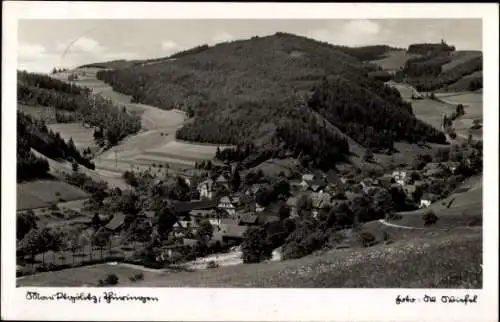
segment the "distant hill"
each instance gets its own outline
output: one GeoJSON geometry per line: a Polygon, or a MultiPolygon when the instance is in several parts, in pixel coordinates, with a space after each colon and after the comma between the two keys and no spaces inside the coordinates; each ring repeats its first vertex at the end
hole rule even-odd
{"type": "Polygon", "coordinates": [[[378,59],[371,60],[372,63],[378,66],[383,70],[394,71],[399,71],[401,74],[400,81],[404,78],[408,83],[420,91],[449,91],[453,92],[468,91],[474,91],[482,88],[482,52],[478,51],[457,51],[454,47],[443,42],[439,43],[411,44],[407,50],[389,52],[378,59]]]}
{"type": "Polygon", "coordinates": [[[339,129],[363,146],[375,149],[392,149],[392,142],[402,140],[444,142],[444,138],[434,129],[413,117],[410,105],[401,100],[399,93],[367,77],[369,71],[362,61],[380,58],[384,53],[397,50],[387,46],[376,46],[353,48],[337,46],[290,34],[279,33],[269,36],[224,43],[178,54],[174,60],[98,72],[98,78],[112,85],[114,90],[133,96],[135,101],[166,109],[179,108],[196,118],[177,133],[179,139],[224,144],[254,144],[258,146],[287,151],[295,156],[307,155],[318,164],[323,163],[328,159],[340,160],[349,150],[339,129]],[[332,124],[335,128],[323,126],[326,121],[332,124]],[[325,152],[321,152],[314,147],[321,145],[325,152]],[[373,116],[378,114],[384,115],[384,120],[373,116]],[[331,95],[335,97],[335,101],[330,100],[331,95]]]}

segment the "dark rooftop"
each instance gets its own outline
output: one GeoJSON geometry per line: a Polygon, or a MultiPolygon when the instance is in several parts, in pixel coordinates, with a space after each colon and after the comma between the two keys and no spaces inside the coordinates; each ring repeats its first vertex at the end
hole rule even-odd
{"type": "Polygon", "coordinates": [[[182,202],[177,202],[174,207],[174,211],[177,213],[182,213],[189,212],[193,210],[204,210],[213,209],[217,208],[218,204],[217,200],[202,200],[198,201],[182,202]]]}
{"type": "Polygon", "coordinates": [[[230,225],[224,225],[224,227],[222,227],[222,235],[226,237],[241,238],[243,238],[244,233],[246,232],[247,228],[246,226],[230,225]]]}
{"type": "Polygon", "coordinates": [[[251,214],[245,214],[241,215],[240,219],[238,221],[239,224],[256,224],[258,219],[258,216],[250,213],[251,214]]]}
{"type": "Polygon", "coordinates": [[[122,225],[123,225],[125,218],[125,214],[121,213],[116,213],[111,220],[105,227],[108,229],[113,231],[120,227],[122,225]]]}

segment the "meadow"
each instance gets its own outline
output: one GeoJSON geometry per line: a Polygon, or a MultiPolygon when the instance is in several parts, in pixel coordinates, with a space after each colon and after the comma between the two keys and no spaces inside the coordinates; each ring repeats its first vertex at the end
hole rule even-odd
{"type": "Polygon", "coordinates": [[[470,60],[482,56],[482,53],[479,51],[456,51],[451,53],[451,61],[446,64],[445,63],[442,67],[442,71],[445,72],[448,70],[452,69],[457,66],[470,60]]]}
{"type": "Polygon", "coordinates": [[[444,114],[449,115],[456,111],[456,105],[448,104],[434,100],[429,99],[413,100],[412,103],[413,111],[416,117],[438,129],[442,128],[441,127],[443,116],[444,114]]]}
{"type": "Polygon", "coordinates": [[[20,183],[17,184],[17,210],[21,210],[45,207],[48,207],[53,204],[65,201],[84,199],[88,197],[87,193],[80,189],[60,181],[50,180],[36,180],[36,181],[20,183]]]}
{"type": "Polygon", "coordinates": [[[409,54],[405,51],[391,51],[384,57],[380,59],[371,62],[380,66],[384,70],[398,70],[405,65],[406,61],[412,58],[419,57],[420,55],[413,54],[409,54]]]}

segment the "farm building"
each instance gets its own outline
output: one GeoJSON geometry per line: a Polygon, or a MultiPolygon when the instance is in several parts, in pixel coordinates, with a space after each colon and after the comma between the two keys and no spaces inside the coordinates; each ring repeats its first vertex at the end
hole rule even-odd
{"type": "Polygon", "coordinates": [[[319,192],[321,193],[312,193],[311,196],[313,209],[318,210],[322,209],[330,205],[331,199],[331,195],[327,193],[323,193],[319,192]]]}
{"type": "Polygon", "coordinates": [[[205,210],[216,209],[218,205],[218,201],[216,200],[200,200],[200,201],[178,202],[174,205],[174,212],[178,214],[188,214],[193,210],[205,210]]]}
{"type": "Polygon", "coordinates": [[[223,210],[227,212],[228,214],[233,215],[236,213],[236,208],[238,204],[228,196],[225,196],[221,198],[218,204],[218,208],[223,210]]]}
{"type": "Polygon", "coordinates": [[[434,202],[438,199],[436,195],[428,193],[426,193],[421,197],[420,204],[420,208],[424,208],[428,207],[434,202]]]}
{"type": "Polygon", "coordinates": [[[111,231],[116,231],[120,228],[121,228],[124,223],[126,217],[124,213],[116,213],[111,220],[105,227],[107,229],[111,231]]]}
{"type": "Polygon", "coordinates": [[[406,182],[405,181],[407,175],[406,171],[394,171],[392,174],[393,179],[394,177],[395,182],[401,185],[402,186],[404,186],[406,182]]]}
{"type": "Polygon", "coordinates": [[[310,174],[310,173],[308,174],[303,174],[302,177],[302,181],[311,181],[316,179],[316,176],[314,174],[310,174]]]}
{"type": "Polygon", "coordinates": [[[246,213],[237,216],[238,221],[238,225],[243,226],[254,226],[258,225],[258,216],[254,214],[250,213],[246,213]]]}
{"type": "Polygon", "coordinates": [[[222,241],[228,243],[233,243],[237,244],[241,242],[243,239],[244,233],[246,232],[247,228],[246,226],[243,226],[228,224],[224,225],[221,225],[221,229],[222,241]]]}
{"type": "Polygon", "coordinates": [[[216,211],[213,209],[196,209],[189,212],[190,217],[199,218],[210,218],[216,215],[216,211]]]}
{"type": "Polygon", "coordinates": [[[258,212],[263,212],[265,209],[266,208],[257,203],[255,203],[255,211],[258,212]]]}
{"type": "Polygon", "coordinates": [[[222,174],[215,180],[216,184],[220,185],[228,189],[229,187],[228,182],[229,184],[229,181],[225,175],[222,174]]]}
{"type": "Polygon", "coordinates": [[[213,198],[214,188],[214,182],[211,178],[200,183],[197,187],[197,189],[200,195],[200,198],[204,199],[204,198],[208,199],[212,199],[213,198]]]}

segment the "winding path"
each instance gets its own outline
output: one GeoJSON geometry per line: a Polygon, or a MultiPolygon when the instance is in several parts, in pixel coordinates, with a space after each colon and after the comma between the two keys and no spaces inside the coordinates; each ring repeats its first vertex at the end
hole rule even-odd
{"type": "MultiPolygon", "coordinates": [[[[405,229],[414,230],[425,230],[429,228],[414,227],[398,225],[396,224],[390,223],[383,219],[380,219],[379,222],[384,225],[389,227],[405,229]]],[[[443,230],[445,230],[444,228],[443,230]]]]}

